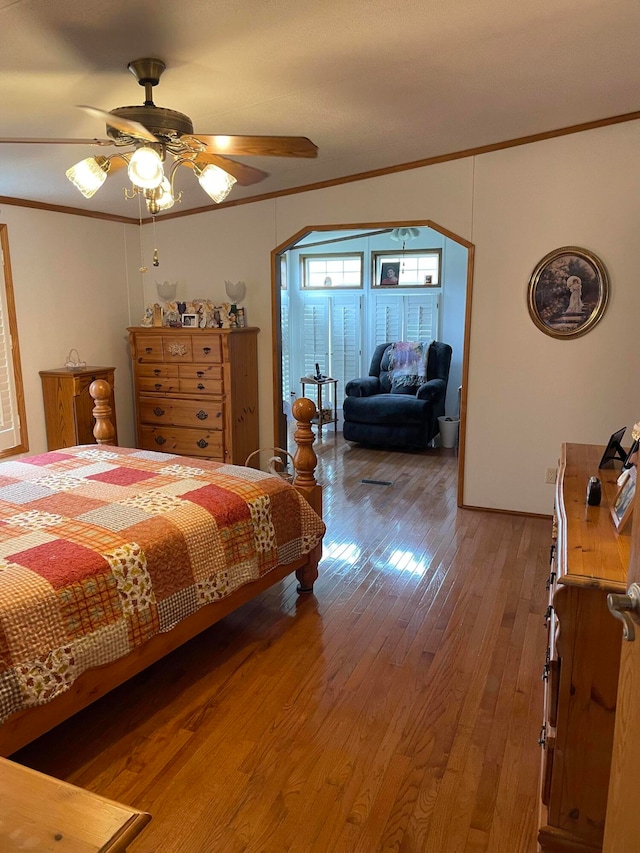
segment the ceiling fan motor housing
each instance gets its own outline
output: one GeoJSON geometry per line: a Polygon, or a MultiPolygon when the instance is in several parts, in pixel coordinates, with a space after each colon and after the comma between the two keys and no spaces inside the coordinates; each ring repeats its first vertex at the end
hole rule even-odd
{"type": "MultiPolygon", "coordinates": [[[[154,105],[150,106],[139,105],[121,107],[111,110],[113,114],[141,124],[157,137],[169,140],[176,139],[183,135],[193,135],[193,125],[191,119],[186,115],[178,111],[160,107],[154,105]]],[[[117,141],[127,142],[131,139],[127,134],[108,125],[106,130],[109,137],[117,141]]]]}

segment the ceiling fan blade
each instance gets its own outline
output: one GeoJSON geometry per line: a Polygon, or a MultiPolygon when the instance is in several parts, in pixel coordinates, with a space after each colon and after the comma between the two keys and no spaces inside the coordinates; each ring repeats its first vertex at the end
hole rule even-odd
{"type": "Polygon", "coordinates": [[[93,117],[104,121],[108,125],[123,133],[135,138],[151,142],[159,142],[158,138],[147,129],[143,125],[139,123],[100,109],[85,105],[78,105],[78,107],[93,117]]]}
{"type": "Polygon", "coordinates": [[[222,169],[234,177],[241,186],[248,186],[259,182],[268,177],[268,173],[250,166],[240,163],[210,152],[201,152],[196,155],[193,162],[199,165],[215,165],[222,169]]]}
{"type": "Polygon", "coordinates": [[[318,147],[306,137],[278,136],[205,135],[198,134],[191,137],[207,145],[211,152],[228,155],[302,157],[317,157],[318,147]]]}
{"type": "Polygon", "coordinates": [[[115,144],[113,140],[106,140],[94,138],[90,139],[70,138],[64,139],[42,138],[0,138],[0,144],[21,144],[19,145],[32,144],[73,145],[77,144],[88,145],[111,146],[115,144]]]}

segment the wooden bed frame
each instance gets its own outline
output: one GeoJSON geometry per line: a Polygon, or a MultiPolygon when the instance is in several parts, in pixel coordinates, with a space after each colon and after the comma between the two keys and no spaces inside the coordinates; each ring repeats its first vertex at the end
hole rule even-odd
{"type": "MultiPolygon", "coordinates": [[[[16,713],[0,726],[0,756],[8,756],[114,689],[279,581],[295,571],[298,581],[297,592],[311,593],[317,576],[322,547],[320,543],[306,558],[284,566],[277,567],[264,576],[241,587],[223,599],[206,605],[183,620],[170,631],[153,636],[145,645],[135,649],[125,657],[106,665],[86,671],[71,686],[68,690],[49,703],[16,713]]],[[[311,428],[311,420],[316,414],[315,403],[305,398],[299,398],[293,405],[292,410],[297,426],[294,438],[298,447],[294,456],[295,478],[294,485],[320,516],[322,511],[322,489],[315,479],[316,455],[312,445],[316,437],[311,428]]],[[[96,421],[94,435],[98,444],[113,444],[115,430],[111,422],[110,387],[105,380],[95,380],[89,390],[95,404],[93,411],[96,421]]]]}

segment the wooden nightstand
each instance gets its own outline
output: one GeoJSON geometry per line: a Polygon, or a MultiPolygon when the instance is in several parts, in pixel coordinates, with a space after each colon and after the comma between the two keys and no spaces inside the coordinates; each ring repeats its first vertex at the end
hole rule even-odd
{"type": "Polygon", "coordinates": [[[149,814],[120,804],[0,757],[0,850],[6,853],[28,850],[43,851],[57,851],[61,853],[124,853],[128,845],[142,830],[151,819],[149,814]]]}
{"type": "MultiPolygon", "coordinates": [[[[89,366],[80,370],[69,370],[64,368],[40,371],[43,392],[48,450],[55,450],[66,447],[95,443],[93,432],[94,420],[92,412],[94,403],[89,393],[89,388],[94,379],[102,379],[108,382],[112,390],[111,396],[112,422],[116,426],[116,416],[114,398],[114,367],[93,367],[89,366]]],[[[117,432],[113,443],[117,444],[117,432]]]]}

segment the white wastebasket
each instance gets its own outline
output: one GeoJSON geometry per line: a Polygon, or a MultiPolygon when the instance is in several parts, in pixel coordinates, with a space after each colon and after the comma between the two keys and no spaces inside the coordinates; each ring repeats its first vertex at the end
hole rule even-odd
{"type": "Polygon", "coordinates": [[[441,446],[445,448],[453,448],[457,445],[459,429],[459,418],[454,418],[442,416],[438,417],[441,446]]]}

